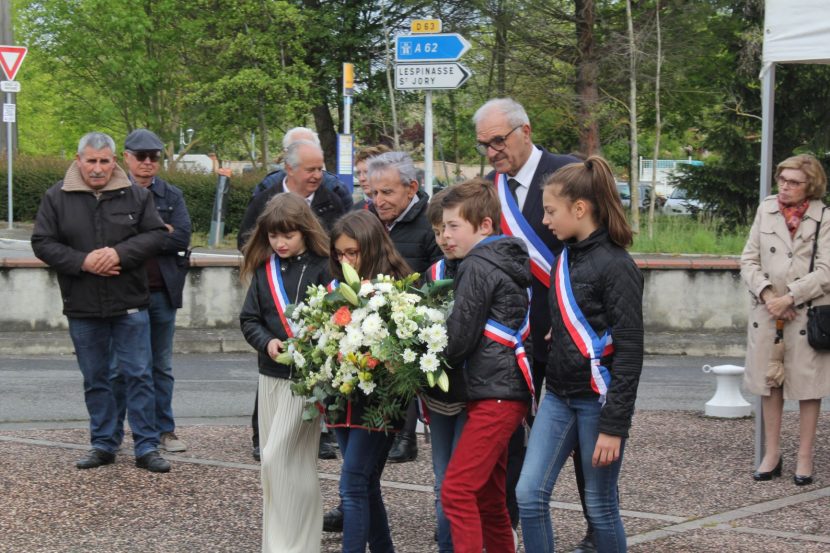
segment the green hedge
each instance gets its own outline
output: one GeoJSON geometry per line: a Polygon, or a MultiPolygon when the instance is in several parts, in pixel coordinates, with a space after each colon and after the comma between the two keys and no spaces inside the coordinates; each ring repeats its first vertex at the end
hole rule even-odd
{"type": "MultiPolygon", "coordinates": [[[[15,159],[13,167],[13,209],[14,219],[18,221],[34,221],[43,192],[62,178],[71,161],[55,158],[34,158],[21,156],[15,159]]],[[[159,176],[182,189],[193,224],[193,230],[197,232],[209,232],[217,179],[215,175],[181,172],[162,172],[159,176]]],[[[264,173],[252,173],[232,178],[225,229],[226,234],[235,234],[243,216],[253,188],[263,177],[264,173]]],[[[0,220],[7,220],[7,165],[3,162],[0,166],[0,220]]]]}

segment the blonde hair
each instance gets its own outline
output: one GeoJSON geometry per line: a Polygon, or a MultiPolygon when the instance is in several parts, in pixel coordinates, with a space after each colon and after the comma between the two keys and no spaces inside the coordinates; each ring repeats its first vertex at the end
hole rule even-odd
{"type": "Polygon", "coordinates": [[[783,170],[788,169],[801,170],[807,176],[808,180],[806,190],[806,196],[808,200],[821,200],[824,196],[826,192],[827,182],[827,177],[824,169],[821,163],[813,156],[809,154],[802,154],[790,157],[784,160],[777,165],[774,177],[777,180],[783,170]]]}

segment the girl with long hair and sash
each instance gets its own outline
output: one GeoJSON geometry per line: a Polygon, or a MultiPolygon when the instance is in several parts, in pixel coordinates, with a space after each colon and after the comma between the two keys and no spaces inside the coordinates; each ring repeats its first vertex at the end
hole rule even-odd
{"type": "Polygon", "coordinates": [[[595,156],[563,167],[546,180],[543,193],[544,223],[564,244],[564,248],[551,268],[550,302],[551,316],[551,348],[546,369],[546,388],[532,429],[517,491],[525,550],[529,553],[545,553],[555,550],[549,503],[555,482],[563,465],[578,444],[579,458],[574,460],[584,471],[587,514],[600,552],[621,552],[626,550],[625,533],[619,511],[617,483],[632,417],[643,357],[642,275],[626,249],[632,243],[632,232],[627,222],[611,170],[605,160],[595,156]]]}
{"type": "Polygon", "coordinates": [[[294,193],[280,193],[268,202],[243,250],[242,278],[250,283],[240,319],[243,334],[250,345],[257,351],[259,369],[258,408],[261,454],[261,474],[263,493],[263,518],[262,549],[263,553],[319,553],[322,534],[322,502],[316,464],[321,427],[318,421],[302,421],[305,398],[292,395],[291,388],[292,367],[275,362],[284,341],[295,334],[286,316],[286,307],[303,301],[309,284],[327,284],[330,279],[328,268],[329,239],[305,200],[294,193]]]}

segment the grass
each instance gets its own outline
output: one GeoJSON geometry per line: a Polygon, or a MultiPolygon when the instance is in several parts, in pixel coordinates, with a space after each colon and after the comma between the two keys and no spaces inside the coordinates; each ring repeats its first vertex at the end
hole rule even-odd
{"type": "Polygon", "coordinates": [[[640,253],[735,255],[739,255],[743,249],[749,233],[749,227],[725,230],[719,220],[705,217],[700,218],[679,216],[655,216],[653,238],[649,238],[649,231],[647,217],[642,215],[640,233],[635,236],[631,251],[640,253]]]}
{"type": "MultiPolygon", "coordinates": [[[[637,253],[694,254],[725,255],[740,255],[748,236],[749,228],[745,227],[727,231],[723,230],[722,225],[718,219],[677,216],[655,216],[654,237],[649,239],[647,215],[641,213],[641,232],[634,237],[634,244],[630,250],[637,253]]],[[[191,240],[191,247],[208,248],[207,232],[193,232],[191,240]]],[[[215,249],[236,251],[236,233],[225,235],[221,243],[215,249]]]]}

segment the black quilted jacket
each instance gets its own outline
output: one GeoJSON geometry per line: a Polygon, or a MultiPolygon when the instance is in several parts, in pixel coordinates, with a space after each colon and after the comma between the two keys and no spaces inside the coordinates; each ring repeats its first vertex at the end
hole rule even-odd
{"type": "Polygon", "coordinates": [[[461,401],[472,401],[486,399],[498,399],[524,401],[530,399],[529,389],[521,372],[513,350],[482,335],[487,319],[492,319],[512,329],[519,329],[526,315],[528,307],[527,288],[531,282],[528,252],[522,240],[511,237],[493,237],[473,248],[460,264],[454,279],[455,304],[447,322],[449,342],[446,351],[447,360],[455,369],[449,371],[450,388],[461,401]]]}
{"type": "MultiPolygon", "coordinates": [[[[643,359],[643,320],[642,313],[643,277],[630,255],[623,249],[611,242],[606,231],[602,228],[580,243],[567,244],[570,276],[575,301],[598,336],[612,328],[614,352],[602,359],[602,364],[610,371],[611,379],[605,405],[600,416],[599,432],[627,437],[634,408],[643,359]]],[[[552,275],[549,300],[552,314],[552,342],[546,370],[546,390],[566,397],[597,397],[590,384],[591,372],[589,360],[582,355],[568,333],[559,309],[552,275]]]]}

